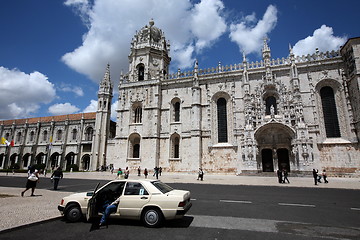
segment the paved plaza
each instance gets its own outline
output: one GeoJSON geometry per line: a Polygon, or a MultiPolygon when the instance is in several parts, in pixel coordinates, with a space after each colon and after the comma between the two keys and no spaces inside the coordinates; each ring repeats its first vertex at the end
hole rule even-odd
{"type": "MultiPolygon", "coordinates": [[[[50,219],[61,216],[56,206],[60,203],[61,198],[73,192],[66,192],[66,186],[62,186],[61,191],[54,191],[50,189],[43,189],[39,188],[35,190],[36,197],[29,197],[31,191],[25,192],[25,197],[21,197],[20,193],[24,188],[0,187],[0,212],[2,219],[0,222],[0,231],[33,223],[50,219]]],[[[360,178],[348,178],[330,177],[328,184],[321,183],[315,186],[311,177],[289,177],[290,184],[279,184],[275,175],[273,177],[255,176],[216,175],[212,174],[205,174],[204,181],[197,180],[196,174],[163,173],[158,179],[170,184],[175,183],[215,184],[240,185],[263,186],[294,187],[319,188],[360,189],[360,178]]],[[[116,173],[112,174],[108,172],[77,172],[71,173],[65,172],[63,178],[86,179],[112,180],[116,178],[116,173]]],[[[0,173],[0,176],[17,177],[24,177],[24,187],[27,174],[0,173]]],[[[41,176],[39,184],[41,187],[41,181],[49,181],[50,174],[45,178],[41,176]]],[[[130,175],[130,179],[135,179],[140,178],[135,174],[130,175]]],[[[149,175],[149,179],[154,179],[153,175],[149,175]]]]}

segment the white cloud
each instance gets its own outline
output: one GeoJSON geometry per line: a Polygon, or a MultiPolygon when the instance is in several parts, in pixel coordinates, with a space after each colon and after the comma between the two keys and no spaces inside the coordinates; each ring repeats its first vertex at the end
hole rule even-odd
{"type": "Polygon", "coordinates": [[[166,37],[171,43],[172,64],[177,64],[181,67],[192,67],[195,51],[208,47],[219,37],[223,34],[226,28],[225,21],[221,14],[223,7],[221,0],[203,0],[194,6],[189,0],[178,0],[174,1],[162,0],[124,0],[120,1],[116,0],[95,0],[93,5],[89,6],[87,1],[66,1],[66,5],[75,8],[80,17],[88,16],[83,22],[89,26],[89,30],[83,37],[83,44],[71,52],[65,54],[62,59],[68,66],[78,72],[86,75],[91,79],[96,82],[100,81],[104,73],[107,63],[110,63],[112,67],[112,75],[118,80],[121,70],[126,72],[129,65],[127,57],[130,51],[130,41],[137,31],[147,24],[150,19],[154,17],[155,25],[164,31],[166,37]],[[193,49],[188,47],[193,45],[193,49]],[[200,8],[202,5],[204,9],[200,8]]]}
{"type": "Polygon", "coordinates": [[[98,101],[96,100],[91,100],[89,105],[83,110],[84,113],[91,112],[96,112],[97,110],[97,105],[98,101]]]}
{"type": "Polygon", "coordinates": [[[332,27],[329,27],[325,25],[323,25],[318,29],[314,31],[312,36],[309,36],[304,39],[300,40],[294,45],[293,50],[294,54],[300,56],[314,53],[316,50],[316,48],[318,48],[320,52],[324,52],[333,50],[337,50],[345,43],[347,38],[345,37],[337,37],[333,35],[333,31],[332,27]]]}
{"type": "Polygon", "coordinates": [[[238,45],[241,51],[243,51],[247,54],[252,53],[260,53],[263,44],[263,40],[275,27],[277,23],[277,9],[274,5],[269,5],[262,19],[258,21],[254,27],[253,24],[256,21],[254,13],[245,17],[240,23],[230,25],[230,36],[229,34],[230,39],[238,45]]]}
{"type": "Polygon", "coordinates": [[[79,97],[84,96],[84,93],[82,88],[77,86],[72,86],[68,84],[64,84],[58,88],[60,89],[58,90],[65,92],[72,92],[76,94],[74,95],[81,96],[79,97]]]}
{"type": "Polygon", "coordinates": [[[1,81],[0,90],[0,119],[9,119],[31,117],[32,114],[36,113],[42,104],[50,103],[56,96],[56,92],[53,84],[49,82],[47,77],[41,73],[36,71],[29,74],[24,73],[17,69],[13,69],[11,70],[4,67],[0,66],[0,83],[1,81]]]}
{"type": "Polygon", "coordinates": [[[66,103],[62,104],[61,103],[59,104],[55,104],[51,106],[48,108],[48,112],[52,114],[53,115],[59,115],[72,114],[78,112],[80,109],[70,103],[66,103]]]}
{"type": "Polygon", "coordinates": [[[224,8],[224,4],[219,0],[205,0],[195,5],[192,11],[191,25],[191,30],[197,40],[196,43],[196,47],[198,51],[202,50],[205,47],[211,46],[214,40],[218,39],[226,30],[227,26],[226,27],[225,19],[220,14],[224,8]]]}

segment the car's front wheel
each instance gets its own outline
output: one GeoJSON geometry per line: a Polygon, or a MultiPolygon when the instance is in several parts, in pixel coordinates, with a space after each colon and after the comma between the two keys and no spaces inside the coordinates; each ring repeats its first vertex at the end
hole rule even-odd
{"type": "Polygon", "coordinates": [[[161,211],[159,209],[155,208],[149,208],[144,210],[142,216],[142,220],[145,226],[148,227],[158,227],[162,224],[163,220],[163,216],[161,211]]]}
{"type": "Polygon", "coordinates": [[[81,219],[82,215],[82,214],[81,210],[79,206],[75,204],[70,204],[66,209],[65,217],[68,221],[73,222],[75,222],[81,219]]]}

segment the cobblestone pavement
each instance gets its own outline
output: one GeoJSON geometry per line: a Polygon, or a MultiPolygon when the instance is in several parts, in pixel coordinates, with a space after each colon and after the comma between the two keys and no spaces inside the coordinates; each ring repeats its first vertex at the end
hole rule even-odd
{"type": "MultiPolygon", "coordinates": [[[[0,226],[0,231],[58,217],[60,216],[57,206],[60,202],[61,198],[70,194],[72,192],[54,191],[43,189],[36,189],[34,197],[30,197],[30,190],[26,192],[24,197],[19,196],[23,188],[18,188],[0,187],[0,213],[1,217],[0,226]]],[[[198,181],[196,174],[192,174],[164,173],[159,179],[167,183],[186,183],[209,184],[249,185],[266,186],[293,187],[326,188],[360,189],[360,178],[329,178],[329,184],[324,183],[314,186],[312,177],[289,177],[290,184],[279,184],[276,177],[249,176],[245,176],[205,174],[204,181],[198,181]]],[[[78,173],[64,173],[64,178],[93,179],[112,180],[116,178],[116,174],[112,174],[108,172],[80,172],[78,173]]],[[[17,174],[14,175],[10,174],[8,176],[24,177],[26,180],[26,174],[17,174]]],[[[140,178],[136,174],[132,174],[129,178],[134,179],[140,178]]],[[[6,175],[5,173],[0,173],[0,177],[6,175]]],[[[149,175],[150,180],[154,178],[152,175],[149,175]]]]}

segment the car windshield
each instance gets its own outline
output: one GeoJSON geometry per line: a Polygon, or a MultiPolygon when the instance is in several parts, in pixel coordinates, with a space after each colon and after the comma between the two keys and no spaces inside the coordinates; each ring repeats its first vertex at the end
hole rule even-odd
{"type": "Polygon", "coordinates": [[[168,185],[164,183],[159,181],[156,181],[151,183],[164,194],[173,190],[173,188],[168,185]]]}

